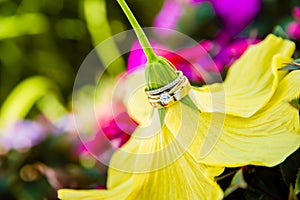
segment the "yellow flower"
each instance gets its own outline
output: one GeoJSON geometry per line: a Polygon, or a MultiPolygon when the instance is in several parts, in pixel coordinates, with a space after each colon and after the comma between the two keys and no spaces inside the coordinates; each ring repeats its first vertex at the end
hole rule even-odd
{"type": "MultiPolygon", "coordinates": [[[[216,145],[207,155],[199,156],[199,152],[198,148],[201,143],[200,138],[196,140],[191,149],[194,158],[204,163],[216,166],[222,166],[233,167],[251,164],[255,165],[272,166],[280,163],[300,146],[299,114],[297,109],[290,105],[289,101],[300,96],[300,71],[294,71],[290,73],[278,70],[285,63],[290,62],[295,46],[293,42],[270,35],[259,44],[251,47],[244,54],[230,69],[224,83],[198,88],[193,91],[195,99],[199,108],[202,112],[203,118],[209,117],[209,112],[221,112],[226,114],[223,127],[222,132],[216,145]],[[215,101],[213,105],[208,97],[210,93],[213,99],[221,99],[221,101],[215,101]],[[226,98],[220,98],[224,93],[226,98]]],[[[207,130],[208,125],[200,123],[202,131],[207,130]]]]}
{"type": "MultiPolygon", "coordinates": [[[[255,165],[272,166],[280,163],[300,146],[299,114],[297,109],[290,105],[289,101],[300,96],[300,71],[287,72],[278,70],[283,64],[292,61],[291,56],[294,52],[295,46],[293,42],[276,37],[273,35],[268,35],[266,39],[260,43],[252,46],[244,53],[240,59],[236,61],[230,69],[224,83],[218,83],[198,88],[194,87],[190,93],[190,96],[201,111],[197,115],[198,126],[197,135],[189,130],[187,135],[194,135],[193,141],[188,150],[196,161],[210,165],[228,167],[233,167],[251,164],[255,165]]],[[[138,90],[128,102],[129,113],[139,122],[146,121],[146,113],[150,113],[151,107],[147,105],[147,100],[142,90],[138,90]],[[139,107],[134,106],[134,102],[139,102],[139,107]]],[[[180,109],[175,105],[171,108],[167,110],[167,115],[172,117],[165,117],[165,123],[172,132],[177,132],[178,128],[186,124],[187,120],[182,117],[182,112],[187,113],[188,108],[180,109]]],[[[179,103],[179,105],[186,107],[183,103],[179,103]]],[[[197,111],[188,111],[192,113],[197,111]]],[[[133,80],[137,80],[136,76],[133,80]]]]}
{"type": "MultiPolygon", "coordinates": [[[[72,190],[64,189],[59,191],[59,198],[73,200],[94,200],[109,199],[116,200],[123,199],[134,200],[139,199],[143,200],[148,199],[205,199],[209,200],[214,199],[221,199],[223,195],[222,191],[213,178],[221,173],[224,169],[220,168],[210,167],[203,164],[198,164],[188,153],[184,152],[180,145],[170,148],[174,151],[163,150],[174,140],[173,134],[164,126],[160,129],[158,129],[154,136],[141,140],[145,133],[144,128],[138,128],[129,142],[124,145],[121,149],[114,154],[110,163],[107,186],[107,190],[72,190]]],[[[160,124],[158,116],[155,123],[160,124]]]]}
{"type": "Polygon", "coordinates": [[[221,199],[223,194],[221,190],[214,180],[215,176],[219,175],[225,167],[241,166],[251,164],[257,165],[272,166],[281,162],[300,146],[299,114],[297,109],[288,104],[290,100],[300,96],[300,70],[289,73],[277,70],[284,63],[291,61],[291,56],[294,50],[294,43],[269,35],[264,41],[257,45],[250,47],[238,61],[231,67],[224,83],[219,83],[198,88],[193,88],[190,92],[190,96],[201,112],[181,102],[175,104],[167,108],[162,127],[157,110],[152,108],[147,101],[147,97],[141,86],[145,80],[141,72],[129,76],[127,80],[128,90],[125,100],[128,104],[128,110],[131,115],[140,125],[135,132],[129,142],[116,152],[111,159],[106,190],[72,190],[64,189],[59,191],[59,198],[64,199],[185,199],[221,199]]]}

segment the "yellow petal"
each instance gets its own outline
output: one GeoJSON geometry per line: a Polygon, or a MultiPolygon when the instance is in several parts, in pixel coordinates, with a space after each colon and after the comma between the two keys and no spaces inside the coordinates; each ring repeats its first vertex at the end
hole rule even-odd
{"type": "Polygon", "coordinates": [[[284,76],[286,72],[276,70],[284,65],[283,63],[291,61],[290,56],[294,53],[295,46],[293,42],[270,35],[263,41],[256,45],[249,47],[243,55],[233,64],[229,70],[226,78],[224,84],[219,83],[203,87],[199,89],[195,88],[194,97],[200,110],[204,112],[226,112],[224,113],[238,116],[249,117],[266,105],[276,90],[279,80],[284,76]]]}
{"type": "MultiPolygon", "coordinates": [[[[59,198],[68,200],[91,199],[91,200],[102,199],[184,199],[205,199],[210,200],[223,198],[223,192],[214,180],[214,177],[218,175],[223,171],[223,167],[210,167],[206,165],[197,163],[185,150],[171,131],[165,125],[161,130],[154,131],[152,136],[144,136],[144,129],[138,128],[131,139],[120,149],[114,154],[110,164],[108,179],[107,190],[86,190],[80,191],[63,189],[59,191],[59,198]]],[[[159,126],[159,121],[156,122],[159,126]]]]}
{"type": "Polygon", "coordinates": [[[197,152],[197,156],[194,156],[196,160],[199,160],[199,152],[204,155],[208,154],[214,147],[218,141],[221,134],[222,134],[223,126],[225,118],[225,114],[217,113],[209,113],[210,118],[209,119],[201,117],[203,114],[180,102],[167,109],[165,120],[165,124],[171,131],[180,143],[187,150],[194,147],[197,152]],[[208,126],[203,126],[204,123],[208,126]],[[194,146],[190,145],[194,144],[194,146]]]}
{"type": "Polygon", "coordinates": [[[126,76],[124,83],[125,85],[126,90],[124,92],[124,103],[126,106],[129,114],[134,120],[140,124],[147,123],[151,120],[152,108],[148,101],[147,96],[144,90],[145,90],[146,84],[145,75],[145,70],[136,70],[136,71],[126,76]]]}
{"type": "MultiPolygon", "coordinates": [[[[252,164],[254,165],[273,166],[280,163],[300,146],[299,114],[298,110],[291,106],[288,102],[292,99],[300,96],[300,71],[295,71],[288,74],[279,84],[277,89],[267,105],[252,116],[248,118],[239,117],[231,115],[226,115],[223,127],[219,136],[218,133],[220,124],[212,118],[217,113],[200,113],[200,120],[199,133],[206,133],[207,138],[203,138],[203,134],[198,134],[190,150],[191,155],[200,162],[211,165],[233,167],[252,164]],[[204,140],[211,137],[211,133],[214,137],[218,134],[218,141],[212,150],[205,157],[201,157],[200,152],[204,140]]],[[[219,113],[221,119],[224,115],[219,113]]]]}
{"type": "MultiPolygon", "coordinates": [[[[166,115],[165,124],[171,131],[180,133],[181,129],[186,130],[187,139],[193,135],[193,144],[188,148],[189,153],[199,162],[211,165],[233,167],[251,164],[255,165],[272,166],[280,163],[300,146],[299,125],[299,116],[298,111],[289,104],[289,100],[299,97],[300,86],[300,78],[297,72],[293,72],[287,75],[277,70],[282,64],[291,60],[289,57],[294,48],[293,43],[275,37],[270,35],[265,41],[258,45],[253,47],[234,65],[225,82],[199,88],[194,88],[190,95],[202,111],[202,114],[181,105],[182,109],[169,108],[166,115]]],[[[183,140],[185,145],[189,145],[187,141],[183,140]]]]}

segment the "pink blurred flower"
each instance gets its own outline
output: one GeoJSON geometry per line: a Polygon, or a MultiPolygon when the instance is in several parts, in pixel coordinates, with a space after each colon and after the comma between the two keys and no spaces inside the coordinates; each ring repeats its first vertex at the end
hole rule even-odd
{"type": "Polygon", "coordinates": [[[184,11],[183,10],[185,6],[201,6],[201,3],[205,2],[209,2],[212,6],[214,10],[216,15],[222,23],[222,27],[216,37],[215,41],[220,45],[226,45],[229,41],[243,30],[258,14],[262,6],[262,0],[246,0],[242,1],[232,0],[191,0],[187,1],[179,0],[165,0],[164,4],[161,10],[156,17],[154,21],[154,26],[162,28],[177,29],[177,24],[184,11]]]}
{"type": "MultiPolygon", "coordinates": [[[[120,102],[113,102],[113,106],[114,110],[111,110],[109,105],[104,105],[100,110],[102,111],[99,113],[98,120],[99,130],[97,130],[95,136],[91,139],[87,141],[83,141],[83,142],[79,147],[79,154],[83,153],[88,152],[95,156],[103,155],[112,149],[118,148],[125,144],[130,138],[130,136],[134,131],[138,125],[137,123],[132,120],[128,114],[124,105],[120,102]]],[[[106,156],[108,157],[103,159],[109,159],[110,154],[106,156]]]]}
{"type": "Polygon", "coordinates": [[[293,14],[293,18],[294,16],[295,20],[289,23],[286,27],[286,32],[289,37],[293,39],[300,39],[300,7],[294,7],[292,12],[293,14]]]}
{"type": "Polygon", "coordinates": [[[137,126],[137,122],[136,124],[130,117],[126,111],[123,111],[115,116],[107,119],[102,120],[107,122],[101,124],[101,129],[108,139],[114,143],[114,146],[120,147],[121,146],[127,142],[130,137],[130,136],[134,131],[137,126]]]}
{"type": "Polygon", "coordinates": [[[172,29],[176,29],[177,23],[180,18],[182,14],[182,2],[171,0],[166,0],[161,10],[156,17],[154,21],[155,28],[156,27],[167,28],[172,29]]]}
{"type": "MultiPolygon", "coordinates": [[[[155,53],[168,59],[177,69],[182,71],[191,81],[195,82],[204,81],[201,73],[204,69],[207,72],[217,72],[221,69],[217,69],[209,55],[205,50],[200,44],[190,48],[181,49],[175,52],[161,45],[156,43],[152,43],[155,53]]],[[[127,67],[129,73],[145,65],[147,61],[146,57],[138,41],[135,41],[132,46],[128,59],[128,65],[127,63],[128,69],[127,67]]]]}
{"type": "Polygon", "coordinates": [[[224,66],[229,66],[242,55],[245,50],[247,49],[249,45],[257,43],[261,41],[258,39],[244,38],[241,38],[237,39],[228,45],[224,47],[218,52],[214,58],[214,61],[215,63],[218,67],[220,69],[224,66]]]}
{"type": "Polygon", "coordinates": [[[300,21],[300,7],[294,7],[293,10],[293,14],[294,18],[298,21],[300,21]]]}
{"type": "Polygon", "coordinates": [[[294,21],[294,22],[289,23],[286,28],[287,35],[291,38],[294,39],[300,39],[300,22],[298,22],[294,21]]]}
{"type": "MultiPolygon", "coordinates": [[[[208,40],[204,40],[197,45],[193,47],[189,48],[181,49],[175,52],[173,52],[165,47],[156,43],[152,43],[155,53],[168,59],[177,69],[182,71],[192,82],[200,82],[204,80],[203,71],[206,73],[217,73],[223,70],[224,67],[232,64],[235,60],[239,58],[249,45],[254,44],[260,41],[256,39],[244,38],[240,38],[225,46],[221,47],[213,41],[208,40]]],[[[132,46],[128,59],[128,70],[129,72],[141,67],[144,67],[147,61],[146,57],[138,41],[135,41],[132,46]]]]}
{"type": "Polygon", "coordinates": [[[262,0],[246,0],[242,1],[232,0],[191,0],[191,3],[210,2],[216,14],[220,19],[222,23],[222,27],[220,31],[216,36],[216,40],[220,45],[224,45],[228,43],[231,39],[242,31],[258,14],[262,6],[262,0]]]}
{"type": "MultiPolygon", "coordinates": [[[[140,67],[142,67],[142,65],[146,64],[147,60],[147,59],[142,48],[141,47],[140,43],[136,40],[137,41],[134,41],[131,47],[129,57],[128,55],[127,71],[132,71],[140,67]]],[[[154,49],[155,53],[156,53],[159,55],[165,54],[166,50],[167,52],[168,50],[165,46],[161,45],[158,43],[151,41],[151,45],[154,49]]]]}

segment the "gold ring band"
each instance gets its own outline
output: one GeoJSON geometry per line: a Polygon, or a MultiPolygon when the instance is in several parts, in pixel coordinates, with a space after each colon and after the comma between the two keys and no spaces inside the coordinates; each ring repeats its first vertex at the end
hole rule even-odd
{"type": "Polygon", "coordinates": [[[158,89],[154,90],[146,91],[146,93],[148,96],[148,100],[151,105],[156,108],[168,107],[169,106],[175,103],[180,100],[188,94],[191,88],[191,86],[187,77],[183,76],[182,72],[181,71],[177,71],[178,77],[173,81],[171,83],[164,86],[158,89]]]}
{"type": "Polygon", "coordinates": [[[150,90],[146,89],[145,91],[147,95],[150,95],[159,94],[167,90],[169,90],[174,87],[174,86],[178,84],[182,78],[183,77],[183,73],[180,71],[176,71],[177,75],[178,75],[176,79],[175,79],[170,83],[160,88],[154,90],[150,90]]]}
{"type": "MultiPolygon", "coordinates": [[[[166,92],[171,95],[175,93],[174,92],[180,88],[183,84],[185,80],[185,79],[183,76],[179,83],[173,86],[173,88],[172,88],[168,91],[163,91],[166,92]]],[[[152,95],[148,94],[148,98],[155,99],[159,99],[161,94],[163,93],[152,95]]]]}

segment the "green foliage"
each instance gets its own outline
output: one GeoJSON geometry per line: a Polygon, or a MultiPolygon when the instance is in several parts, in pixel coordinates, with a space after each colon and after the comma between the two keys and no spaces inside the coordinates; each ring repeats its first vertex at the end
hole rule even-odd
{"type": "Polygon", "coordinates": [[[245,189],[247,188],[247,184],[244,178],[243,171],[242,169],[239,169],[235,174],[232,179],[229,187],[224,191],[224,195],[225,197],[229,195],[235,191],[240,188],[245,189]]]}
{"type": "Polygon", "coordinates": [[[69,145],[70,141],[66,135],[50,136],[48,139],[31,149],[25,152],[11,151],[4,157],[0,157],[1,166],[0,171],[0,190],[1,198],[9,200],[12,199],[24,199],[28,200],[47,199],[56,199],[56,189],[63,187],[74,187],[79,188],[94,187],[100,185],[105,185],[105,175],[97,167],[91,168],[85,168],[80,165],[79,159],[75,157],[72,151],[73,147],[69,145]]]}
{"type": "Polygon", "coordinates": [[[300,170],[299,168],[299,172],[298,172],[296,181],[295,186],[295,194],[298,195],[300,194],[300,170]]]}
{"type": "MultiPolygon", "coordinates": [[[[0,119],[0,127],[3,128],[8,127],[15,123],[19,120],[24,119],[35,102],[36,103],[42,96],[48,96],[57,91],[56,85],[50,80],[46,78],[42,77],[32,77],[27,79],[22,82],[12,91],[3,104],[1,108],[0,119]]],[[[56,105],[50,108],[55,112],[55,108],[56,109],[60,107],[56,105]]],[[[43,105],[42,109],[44,108],[50,105],[43,105]]]]}
{"type": "Polygon", "coordinates": [[[289,39],[283,28],[280,26],[276,26],[273,31],[273,34],[284,39],[289,39]]]}
{"type": "MultiPolygon", "coordinates": [[[[96,46],[112,35],[111,29],[107,18],[106,5],[105,0],[84,0],[83,5],[84,13],[88,28],[91,35],[93,41],[93,45],[96,46]]],[[[115,43],[109,42],[111,43],[106,43],[105,47],[100,46],[96,49],[100,58],[105,66],[109,66],[115,58],[118,58],[108,70],[111,75],[116,75],[125,70],[125,64],[123,59],[119,56],[120,54],[117,47],[115,43]]]]}
{"type": "Polygon", "coordinates": [[[218,180],[218,183],[225,189],[225,196],[224,200],[238,199],[253,200],[260,199],[264,200],[285,199],[294,200],[296,195],[300,196],[299,195],[299,180],[300,158],[300,149],[299,149],[291,155],[281,164],[277,166],[271,167],[247,166],[240,169],[228,169],[222,174],[218,180]]]}

